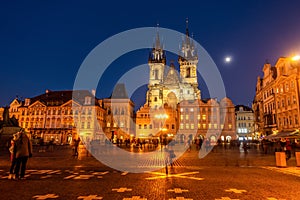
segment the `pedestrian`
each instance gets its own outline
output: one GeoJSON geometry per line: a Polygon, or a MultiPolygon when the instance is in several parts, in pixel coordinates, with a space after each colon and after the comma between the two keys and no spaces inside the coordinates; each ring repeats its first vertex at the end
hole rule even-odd
{"type": "Polygon", "coordinates": [[[281,149],[279,150],[283,151],[286,151],[286,139],[285,138],[281,138],[280,141],[280,145],[281,149]]]}
{"type": "Polygon", "coordinates": [[[208,152],[210,148],[210,144],[211,146],[210,141],[207,137],[205,140],[205,146],[206,152],[208,152]]]}
{"type": "Polygon", "coordinates": [[[12,139],[11,140],[11,145],[9,149],[10,153],[10,162],[11,160],[10,172],[8,178],[9,179],[15,179],[15,172],[14,172],[16,164],[16,160],[15,147],[15,142],[18,138],[19,135],[18,134],[20,133],[16,132],[18,133],[14,134],[12,139]]]}
{"type": "Polygon", "coordinates": [[[53,152],[54,148],[54,138],[51,138],[50,142],[49,140],[49,144],[48,148],[50,152],[53,152]]]}
{"type": "Polygon", "coordinates": [[[28,159],[28,158],[32,157],[32,145],[29,138],[23,130],[19,132],[19,136],[17,140],[15,142],[15,147],[14,149],[16,158],[15,177],[17,179],[25,179],[25,174],[26,166],[28,159]],[[20,170],[21,168],[21,172],[20,170]]]}
{"type": "Polygon", "coordinates": [[[287,138],[286,141],[286,147],[285,145],[286,153],[286,157],[287,155],[286,160],[289,160],[291,157],[291,152],[292,148],[290,140],[287,138]]]}
{"type": "Polygon", "coordinates": [[[248,146],[247,142],[244,141],[243,144],[242,148],[244,149],[244,153],[247,154],[248,152],[248,146]]]}
{"type": "Polygon", "coordinates": [[[75,157],[78,156],[78,147],[80,142],[80,138],[76,139],[74,139],[74,155],[75,157]]]}

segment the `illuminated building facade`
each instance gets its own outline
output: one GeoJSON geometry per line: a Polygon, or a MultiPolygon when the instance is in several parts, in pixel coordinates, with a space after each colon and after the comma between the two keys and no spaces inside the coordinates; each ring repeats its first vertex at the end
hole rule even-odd
{"type": "Polygon", "coordinates": [[[86,140],[91,140],[89,139],[104,137],[103,133],[97,123],[104,124],[105,109],[102,106],[102,101],[94,97],[94,92],[84,91],[86,90],[78,91],[54,91],[46,90],[45,93],[32,98],[27,98],[23,101],[19,101],[18,99],[13,100],[10,106],[10,116],[15,116],[18,120],[20,126],[30,133],[33,138],[42,138],[46,143],[53,139],[54,143],[61,144],[71,143],[73,138],[77,138],[79,135],[86,140]]]}
{"type": "Polygon", "coordinates": [[[236,128],[237,134],[241,140],[248,139],[257,139],[257,138],[254,132],[254,114],[252,109],[247,106],[241,105],[237,105],[235,106],[236,122],[236,128]]]}
{"type": "Polygon", "coordinates": [[[256,94],[253,103],[253,108],[255,116],[255,131],[260,134],[267,135],[278,132],[292,132],[299,129],[299,107],[299,69],[300,65],[299,60],[295,60],[291,58],[286,58],[280,57],[274,66],[272,66],[268,63],[263,66],[263,77],[258,77],[256,87],[256,94]]]}
{"type": "Polygon", "coordinates": [[[115,143],[118,138],[123,140],[131,137],[135,135],[134,110],[134,104],[128,96],[126,89],[124,84],[118,83],[115,87],[111,97],[109,98],[103,99],[103,103],[106,110],[105,117],[105,123],[103,129],[106,134],[108,138],[114,140],[115,143]]]}
{"type": "Polygon", "coordinates": [[[3,116],[4,108],[0,107],[0,121],[3,120],[3,116]]]}

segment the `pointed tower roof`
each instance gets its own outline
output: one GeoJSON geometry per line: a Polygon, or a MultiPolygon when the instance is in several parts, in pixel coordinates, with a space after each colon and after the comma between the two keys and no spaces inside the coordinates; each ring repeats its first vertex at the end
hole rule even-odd
{"type": "Polygon", "coordinates": [[[189,36],[188,23],[188,18],[186,18],[186,36],[190,37],[189,36]]]}
{"type": "Polygon", "coordinates": [[[160,38],[158,29],[157,27],[156,39],[155,37],[155,42],[151,51],[149,54],[149,57],[148,62],[151,63],[161,63],[166,64],[166,59],[165,52],[162,47],[160,40],[160,38]]]}
{"type": "Polygon", "coordinates": [[[162,47],[160,43],[159,30],[159,24],[157,24],[157,30],[156,35],[155,44],[154,48],[157,49],[162,49],[162,47]]]}
{"type": "Polygon", "coordinates": [[[125,85],[124,83],[117,83],[115,87],[111,96],[111,98],[116,99],[128,99],[128,95],[126,90],[125,85]]]}
{"type": "Polygon", "coordinates": [[[180,54],[178,60],[181,61],[195,59],[197,59],[197,55],[195,45],[194,47],[194,43],[189,36],[188,21],[188,17],[186,20],[186,33],[181,45],[180,54]]]}

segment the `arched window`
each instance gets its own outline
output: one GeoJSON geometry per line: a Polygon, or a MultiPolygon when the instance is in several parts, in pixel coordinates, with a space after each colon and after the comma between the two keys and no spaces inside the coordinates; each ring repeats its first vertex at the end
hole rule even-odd
{"type": "Polygon", "coordinates": [[[191,69],[192,68],[188,67],[186,73],[186,77],[189,78],[191,77],[191,69]]]}

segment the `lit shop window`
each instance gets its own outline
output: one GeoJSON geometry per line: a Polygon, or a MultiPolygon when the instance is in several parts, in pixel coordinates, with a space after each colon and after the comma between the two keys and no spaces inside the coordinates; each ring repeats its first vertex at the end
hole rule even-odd
{"type": "Polygon", "coordinates": [[[183,123],[180,124],[180,129],[183,129],[184,127],[183,123]]]}
{"type": "Polygon", "coordinates": [[[189,129],[189,124],[186,124],[186,129],[189,129]]]}

